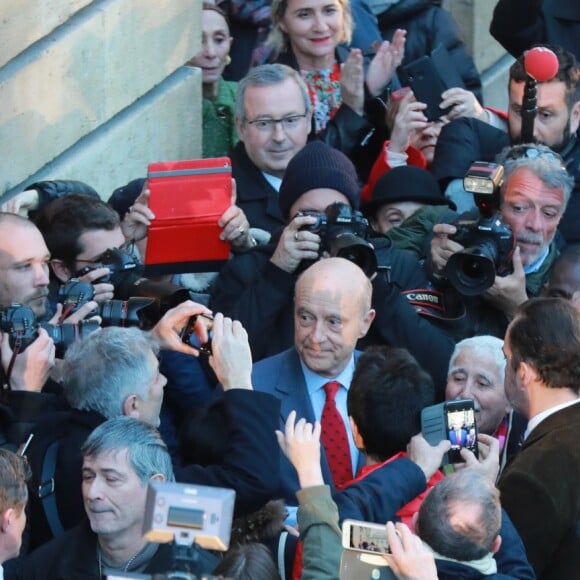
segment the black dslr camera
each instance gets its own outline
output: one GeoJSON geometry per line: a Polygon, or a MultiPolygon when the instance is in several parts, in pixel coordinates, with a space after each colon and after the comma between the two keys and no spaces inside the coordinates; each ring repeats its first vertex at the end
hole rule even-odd
{"type": "Polygon", "coordinates": [[[9,342],[12,349],[22,353],[38,336],[38,328],[44,328],[55,343],[56,351],[59,356],[75,341],[97,330],[100,326],[98,322],[93,320],[81,321],[75,324],[63,324],[55,325],[47,323],[38,323],[32,309],[26,306],[15,303],[0,313],[0,329],[9,334],[9,342]]]}
{"type": "Polygon", "coordinates": [[[109,269],[109,273],[94,281],[94,283],[102,283],[107,282],[114,285],[116,290],[118,286],[135,284],[141,277],[142,268],[132,255],[118,248],[113,248],[105,251],[98,260],[99,265],[89,265],[77,272],[76,277],[81,276],[99,267],[105,267],[109,269]]]}
{"type": "Polygon", "coordinates": [[[513,272],[512,257],[515,246],[514,235],[509,225],[505,223],[499,211],[499,189],[503,181],[503,166],[496,164],[476,161],[470,168],[464,179],[464,190],[474,193],[475,202],[482,216],[477,220],[460,220],[454,223],[458,231],[450,238],[462,245],[465,249],[452,255],[446,265],[445,274],[452,285],[462,294],[466,296],[479,295],[492,286],[496,275],[505,276],[513,272]]]}
{"type": "Polygon", "coordinates": [[[367,240],[369,225],[367,220],[360,211],[352,210],[348,204],[337,202],[328,206],[324,213],[309,211],[302,212],[298,215],[305,215],[317,217],[316,223],[303,226],[302,230],[310,231],[319,235],[321,239],[319,254],[327,252],[333,257],[341,257],[353,262],[359,266],[369,278],[377,271],[377,261],[374,248],[367,240]]]}
{"type": "Polygon", "coordinates": [[[105,267],[109,268],[109,274],[94,281],[94,283],[100,283],[107,282],[113,285],[115,297],[120,300],[128,301],[135,297],[150,298],[155,299],[159,302],[160,314],[190,298],[190,294],[187,289],[168,282],[160,282],[148,279],[143,276],[144,267],[130,254],[118,248],[113,248],[103,253],[97,264],[92,264],[80,270],[75,274],[77,278],[100,267],[105,267]]]}
{"type": "MultiPolygon", "coordinates": [[[[127,300],[111,300],[100,303],[94,313],[99,315],[102,319],[101,326],[137,327],[143,330],[150,330],[160,318],[159,305],[157,301],[151,298],[132,297],[127,300]]],[[[67,316],[75,312],[83,305],[93,299],[94,291],[91,283],[73,278],[59,288],[58,295],[59,302],[63,305],[63,315],[67,316]]]]}

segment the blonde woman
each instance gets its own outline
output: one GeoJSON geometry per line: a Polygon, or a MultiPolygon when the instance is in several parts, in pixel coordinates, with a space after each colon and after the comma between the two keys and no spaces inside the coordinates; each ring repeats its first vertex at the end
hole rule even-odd
{"type": "Polygon", "coordinates": [[[384,128],[384,100],[379,100],[390,82],[396,68],[404,56],[405,30],[398,30],[391,43],[385,41],[366,67],[360,49],[348,50],[353,26],[349,0],[274,0],[271,7],[273,26],[269,39],[273,52],[272,60],[286,64],[300,71],[308,87],[313,109],[313,131],[331,145],[339,149],[352,158],[360,174],[364,173],[359,154],[364,150],[366,158],[372,154],[382,132],[376,130],[384,128]]]}

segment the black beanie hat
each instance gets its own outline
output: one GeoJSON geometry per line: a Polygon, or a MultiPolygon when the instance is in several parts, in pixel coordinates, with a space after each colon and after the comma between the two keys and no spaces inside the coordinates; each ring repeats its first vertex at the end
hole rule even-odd
{"type": "Polygon", "coordinates": [[[390,203],[409,201],[430,205],[447,205],[454,209],[455,205],[444,197],[435,178],[429,171],[413,166],[399,166],[389,170],[377,180],[373,189],[371,200],[364,205],[363,210],[367,215],[375,212],[380,206],[390,203]]]}
{"type": "Polygon", "coordinates": [[[353,209],[358,209],[360,200],[359,194],[360,190],[354,165],[343,153],[321,141],[314,141],[309,143],[290,160],[284,175],[279,192],[279,205],[285,220],[294,217],[288,215],[291,207],[303,194],[313,189],[323,188],[334,189],[347,197],[353,209]]]}

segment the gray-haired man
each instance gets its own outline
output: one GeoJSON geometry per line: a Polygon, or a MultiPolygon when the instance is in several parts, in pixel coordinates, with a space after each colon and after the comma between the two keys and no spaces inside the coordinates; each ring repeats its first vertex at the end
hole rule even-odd
{"type": "MultiPolygon", "coordinates": [[[[21,577],[26,579],[69,578],[100,579],[104,574],[133,572],[160,573],[172,571],[172,551],[170,545],[149,543],[142,537],[148,481],[173,481],[174,477],[171,460],[167,448],[156,430],[149,425],[128,416],[107,420],[94,430],[83,445],[82,494],[87,520],[37,550],[22,563],[21,577]]],[[[209,553],[199,552],[202,566],[206,572],[211,572],[216,562],[209,553]]]]}

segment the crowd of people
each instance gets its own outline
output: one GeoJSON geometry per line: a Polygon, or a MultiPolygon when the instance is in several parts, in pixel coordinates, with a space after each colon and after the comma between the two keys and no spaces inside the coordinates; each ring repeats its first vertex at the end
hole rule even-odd
{"type": "Polygon", "coordinates": [[[229,549],[223,553],[198,547],[189,561],[191,574],[251,580],[374,578],[386,573],[402,580],[501,578],[554,580],[580,578],[580,144],[579,12],[547,1],[498,0],[490,31],[516,59],[509,72],[507,112],[484,107],[478,73],[451,15],[439,3],[420,0],[284,0],[241,2],[226,0],[202,5],[202,50],[187,65],[202,68],[203,157],[231,157],[233,196],[216,225],[231,257],[216,270],[151,276],[143,264],[150,226],[156,222],[145,172],[109,195],[67,178],[36,183],[0,206],[0,579],[84,579],[169,573],[183,563],[170,546],[145,538],[149,484],[175,482],[235,490],[229,549]],[[459,81],[439,94],[440,116],[427,118],[428,105],[400,82],[401,68],[443,47],[459,81]],[[539,42],[552,52],[558,68],[552,80],[538,81],[533,140],[522,143],[524,94],[528,89],[524,53],[539,42]],[[367,562],[345,545],[341,527],[345,519],[384,525],[383,548],[367,562]],[[473,411],[454,411],[435,442],[427,418],[462,401],[473,411]]]}

